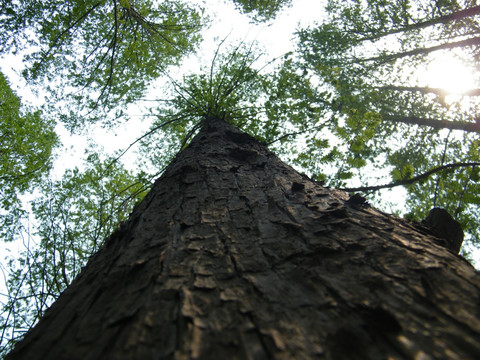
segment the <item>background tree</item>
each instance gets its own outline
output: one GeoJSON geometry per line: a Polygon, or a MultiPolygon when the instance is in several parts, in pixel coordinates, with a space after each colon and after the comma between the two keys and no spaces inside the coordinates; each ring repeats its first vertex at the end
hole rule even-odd
{"type": "Polygon", "coordinates": [[[437,2],[395,1],[391,2],[371,1],[340,1],[330,0],[327,7],[328,17],[316,26],[298,31],[299,68],[319,86],[320,97],[311,97],[311,104],[323,109],[323,116],[329,116],[328,131],[332,140],[328,146],[309,147],[296,158],[295,162],[332,186],[369,192],[383,182],[398,186],[413,178],[423,181],[408,184],[408,212],[410,217],[418,219],[424,218],[429,209],[435,206],[445,207],[461,221],[474,243],[478,242],[479,194],[478,181],[478,115],[479,111],[478,90],[474,89],[455,95],[421,82],[418,72],[438,56],[449,54],[469,63],[473,67],[478,66],[478,17],[480,7],[468,2],[449,1],[437,2]],[[444,170],[435,173],[435,168],[444,170]],[[419,176],[428,173],[430,177],[419,176]]]}
{"type": "Polygon", "coordinates": [[[8,301],[3,305],[1,331],[2,354],[5,352],[33,326],[62,291],[71,283],[91,256],[100,248],[107,236],[113,232],[132,210],[134,205],[142,199],[150,185],[150,178],[145,174],[133,175],[116,162],[112,164],[112,160],[102,161],[92,153],[87,160],[87,168],[81,172],[78,168],[66,171],[62,178],[56,181],[44,181],[38,189],[39,193],[31,203],[35,223],[30,226],[32,232],[15,233],[16,237],[23,236],[26,247],[20,254],[10,258],[8,267],[11,273],[7,285],[8,301]]]}
{"type": "Polygon", "coordinates": [[[2,2],[0,25],[3,30],[0,39],[0,47],[3,51],[26,52],[25,61],[28,65],[25,74],[26,78],[39,84],[47,84],[49,92],[57,95],[49,110],[54,111],[61,103],[71,108],[69,112],[63,113],[65,122],[71,129],[82,124],[87,119],[97,119],[101,116],[106,122],[104,110],[120,109],[143,95],[151,81],[161,76],[169,65],[177,64],[184,55],[193,51],[201,38],[199,32],[202,26],[201,10],[180,1],[118,0],[70,2],[50,0],[41,2],[2,2]],[[78,104],[73,109],[71,104],[78,104]]]}
{"type": "Polygon", "coordinates": [[[23,209],[20,199],[20,195],[38,185],[44,175],[48,173],[52,165],[52,149],[58,145],[58,138],[54,130],[54,122],[43,117],[40,111],[27,111],[21,108],[20,100],[11,89],[4,75],[0,72],[0,212],[0,234],[3,239],[11,240],[19,224],[19,220],[23,214],[23,209]]]}

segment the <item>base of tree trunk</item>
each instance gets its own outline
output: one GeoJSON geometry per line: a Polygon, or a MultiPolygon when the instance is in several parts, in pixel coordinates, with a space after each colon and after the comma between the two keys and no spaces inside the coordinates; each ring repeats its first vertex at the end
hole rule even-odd
{"type": "Polygon", "coordinates": [[[211,121],[173,162],[125,224],[113,234],[41,320],[10,353],[8,359],[357,359],[480,359],[480,275],[468,262],[441,246],[419,225],[383,213],[341,191],[325,188],[293,170],[251,137],[220,121],[211,121]]]}

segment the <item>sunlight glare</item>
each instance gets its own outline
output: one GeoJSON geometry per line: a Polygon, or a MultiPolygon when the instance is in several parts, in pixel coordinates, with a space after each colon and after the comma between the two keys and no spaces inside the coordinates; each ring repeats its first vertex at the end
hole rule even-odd
{"type": "Polygon", "coordinates": [[[449,54],[443,54],[436,57],[428,66],[425,75],[425,82],[429,87],[440,88],[451,94],[461,94],[476,87],[475,80],[475,70],[454,56],[449,54]]]}

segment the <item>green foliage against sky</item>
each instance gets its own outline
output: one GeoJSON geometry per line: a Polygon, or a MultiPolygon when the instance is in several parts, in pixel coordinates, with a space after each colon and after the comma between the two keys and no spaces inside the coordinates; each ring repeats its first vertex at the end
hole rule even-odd
{"type": "MultiPolygon", "coordinates": [[[[34,82],[51,84],[49,93],[62,100],[69,96],[65,106],[72,111],[64,113],[64,121],[71,127],[78,126],[86,120],[96,119],[95,115],[105,116],[100,110],[120,109],[118,105],[131,103],[143,95],[150,82],[163,74],[169,65],[178,64],[182,57],[193,51],[201,38],[200,33],[202,26],[201,10],[181,1],[172,0],[159,2],[148,0],[105,0],[65,1],[50,0],[46,1],[2,1],[0,47],[14,52],[26,51],[25,60],[28,65],[25,71],[26,78],[34,82]],[[71,110],[72,103],[78,105],[71,110]]],[[[52,105],[49,110],[56,109],[52,105]]]]}
{"type": "Polygon", "coordinates": [[[319,99],[312,99],[312,103],[327,108],[330,114],[329,130],[342,140],[339,146],[325,148],[319,159],[338,171],[331,176],[321,175],[333,186],[344,188],[379,184],[378,174],[368,178],[364,173],[374,170],[377,174],[382,170],[390,171],[390,178],[384,178],[384,182],[401,182],[440,167],[453,164],[469,164],[473,165],[449,167],[408,187],[408,211],[411,217],[422,219],[433,206],[444,207],[458,218],[475,240],[479,238],[478,220],[479,186],[477,177],[479,129],[477,120],[480,104],[475,91],[451,97],[442,89],[433,88],[422,82],[416,73],[436,56],[449,53],[469,63],[472,67],[479,66],[479,21],[474,15],[480,13],[480,7],[468,8],[469,2],[446,1],[442,2],[404,1],[344,1],[330,0],[327,7],[328,17],[316,26],[299,30],[299,65],[308,75],[317,80],[325,91],[319,99]]]}
{"type": "Polygon", "coordinates": [[[41,183],[42,177],[49,172],[52,164],[51,158],[52,150],[58,143],[57,136],[54,131],[54,123],[43,116],[40,111],[26,112],[21,109],[20,99],[10,88],[9,84],[2,73],[0,73],[0,207],[0,234],[5,240],[16,228],[18,219],[22,212],[22,207],[19,196],[41,183]]]}
{"type": "MultiPolygon", "coordinates": [[[[10,241],[21,238],[22,224],[21,220],[25,218],[27,212],[22,203],[21,199],[22,195],[31,191],[42,184],[52,165],[51,155],[53,149],[58,143],[58,138],[54,131],[54,123],[43,116],[40,111],[26,111],[21,106],[19,97],[12,91],[9,84],[2,73],[0,73],[0,235],[3,241],[10,241]]],[[[4,332],[9,321],[8,317],[0,325],[1,343],[4,347],[4,332]]],[[[25,316],[29,308],[23,308],[25,316]]],[[[7,327],[14,328],[13,321],[7,327]]],[[[0,320],[4,318],[3,310],[0,320]]]]}
{"type": "Polygon", "coordinates": [[[9,260],[10,276],[8,280],[9,299],[4,303],[3,314],[4,321],[2,338],[5,346],[11,346],[6,341],[9,337],[13,340],[21,336],[44,312],[56,298],[72,281],[94,252],[102,245],[105,238],[111,234],[132,210],[133,206],[142,199],[150,185],[149,178],[143,173],[133,175],[117,163],[112,163],[112,159],[101,162],[96,154],[91,154],[87,160],[86,169],[82,172],[78,168],[67,169],[60,180],[45,180],[38,189],[39,195],[32,203],[32,212],[39,225],[32,233],[25,232],[22,239],[27,246],[18,256],[9,260]],[[38,246],[33,245],[38,241],[38,246]]]}
{"type": "Polygon", "coordinates": [[[244,13],[253,15],[253,19],[259,21],[264,21],[274,19],[279,11],[287,7],[291,4],[291,0],[232,0],[235,4],[238,9],[244,13]]]}
{"type": "MultiPolygon", "coordinates": [[[[200,46],[202,29],[210,22],[207,0],[203,8],[183,1],[112,0],[69,2],[51,1],[1,1],[0,46],[4,55],[15,54],[24,61],[24,75],[29,87],[47,96],[43,111],[24,111],[2,75],[0,79],[0,176],[4,224],[0,228],[3,239],[26,244],[26,248],[10,256],[7,287],[0,300],[4,306],[0,324],[1,345],[4,352],[29,328],[72,279],[109,234],[121,223],[178,151],[185,147],[201,126],[210,119],[220,117],[256,137],[292,165],[327,185],[365,193],[375,206],[387,208],[389,193],[376,191],[381,188],[405,189],[406,201],[395,209],[411,219],[421,220],[433,206],[444,207],[461,222],[467,234],[465,255],[469,246],[479,247],[480,189],[479,89],[457,94],[429,85],[418,73],[437,57],[448,54],[479,69],[480,7],[468,1],[380,0],[329,0],[314,25],[299,27],[289,52],[273,59],[268,50],[249,42],[229,43],[230,34],[219,34],[218,47],[209,50],[200,71],[180,73],[180,63],[200,46]],[[95,152],[86,146],[80,164],[65,165],[61,176],[49,172],[59,125],[91,135],[92,124],[111,125],[112,140],[117,134],[114,128],[142,126],[146,132],[131,143],[123,143],[116,153],[95,152]],[[143,109],[144,123],[139,122],[126,110],[143,109]],[[138,161],[126,160],[129,154],[137,155],[138,161]]],[[[231,1],[231,5],[250,16],[249,23],[273,24],[277,15],[291,11],[296,1],[231,1]]],[[[59,153],[69,146],[68,136],[59,153]]],[[[478,72],[471,71],[478,85],[478,72]]]]}

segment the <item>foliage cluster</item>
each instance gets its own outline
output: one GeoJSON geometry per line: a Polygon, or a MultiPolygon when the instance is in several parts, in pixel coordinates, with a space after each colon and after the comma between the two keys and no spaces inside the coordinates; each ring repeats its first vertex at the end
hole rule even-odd
{"type": "Polygon", "coordinates": [[[433,206],[444,207],[461,221],[474,243],[479,237],[478,221],[479,183],[475,176],[479,161],[477,150],[479,129],[478,124],[479,104],[476,89],[454,96],[445,90],[429,87],[417,75],[419,70],[439,56],[455,56],[473,66],[478,66],[479,25],[478,16],[480,8],[471,2],[449,1],[436,2],[406,1],[344,1],[330,0],[327,6],[328,18],[314,27],[298,30],[298,51],[301,57],[298,66],[315,79],[325,91],[320,99],[312,99],[312,104],[327,105],[331,118],[331,130],[343,146],[342,152],[330,147],[323,152],[329,166],[333,165],[337,172],[328,178],[329,184],[355,191],[370,191],[379,189],[367,183],[378,183],[382,169],[384,181],[391,179],[392,185],[405,185],[408,192],[407,207],[410,218],[422,219],[433,206]],[[352,187],[359,179],[363,179],[363,186],[352,187]],[[373,170],[375,175],[369,179],[365,174],[373,170]],[[391,174],[385,178],[385,169],[391,174]],[[443,171],[431,171],[437,168],[443,171]]]}
{"type": "Polygon", "coordinates": [[[241,12],[246,13],[251,15],[254,21],[265,21],[274,19],[277,15],[280,10],[286,8],[290,5],[292,0],[233,0],[236,6],[241,12]]]}
{"type": "Polygon", "coordinates": [[[87,120],[105,119],[109,111],[116,109],[115,117],[121,116],[118,112],[128,104],[133,102],[144,94],[151,81],[161,76],[169,65],[177,65],[183,57],[194,50],[201,39],[200,30],[203,22],[201,9],[190,6],[181,1],[173,0],[159,2],[150,0],[94,0],[69,2],[54,0],[46,1],[2,2],[0,48],[26,54],[24,60],[28,65],[23,75],[32,82],[51,85],[48,92],[56,98],[49,108],[49,112],[58,112],[58,102],[63,104],[61,115],[66,125],[75,130],[87,120]]]}
{"type": "Polygon", "coordinates": [[[0,235],[5,239],[10,239],[18,226],[18,220],[23,214],[20,196],[32,187],[41,183],[44,175],[48,173],[52,165],[51,155],[53,149],[58,143],[58,139],[54,129],[54,123],[44,118],[39,110],[35,111],[25,111],[21,108],[20,99],[11,89],[4,75],[0,72],[0,202],[0,235]]]}
{"type": "Polygon", "coordinates": [[[82,172],[79,168],[67,169],[60,180],[45,179],[37,189],[37,195],[30,205],[35,224],[11,234],[7,239],[22,241],[26,248],[19,253],[9,258],[8,267],[10,274],[7,283],[7,300],[3,305],[1,336],[4,347],[8,348],[31,327],[57,297],[73,280],[92,254],[96,252],[106,239],[130,213],[134,205],[143,198],[151,184],[151,178],[144,173],[133,174],[111,159],[102,161],[97,154],[90,154],[86,161],[86,167],[82,172]]]}

